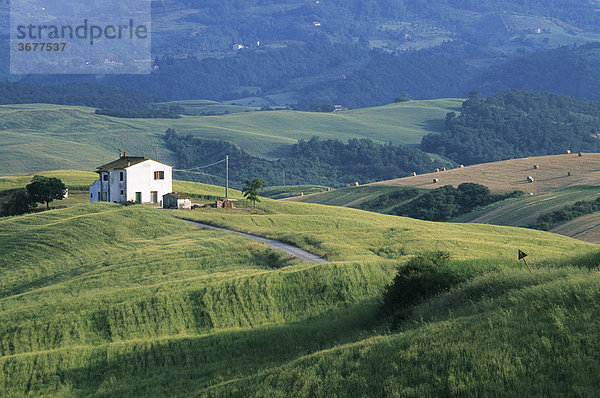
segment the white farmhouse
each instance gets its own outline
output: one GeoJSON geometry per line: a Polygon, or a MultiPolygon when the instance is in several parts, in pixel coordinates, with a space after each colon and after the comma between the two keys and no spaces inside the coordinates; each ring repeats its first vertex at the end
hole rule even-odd
{"type": "Polygon", "coordinates": [[[96,171],[99,175],[99,179],[89,188],[90,202],[106,201],[120,203],[128,201],[135,201],[139,203],[150,203],[162,205],[163,195],[172,192],[172,167],[148,158],[127,156],[126,151],[119,159],[98,167],[96,171]]]}

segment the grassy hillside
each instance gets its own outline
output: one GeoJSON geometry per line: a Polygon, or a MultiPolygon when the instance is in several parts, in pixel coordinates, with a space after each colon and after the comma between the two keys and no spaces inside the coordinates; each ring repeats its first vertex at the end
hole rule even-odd
{"type": "Polygon", "coordinates": [[[303,197],[300,195],[310,195],[316,193],[325,192],[332,189],[324,186],[312,185],[293,185],[291,186],[274,186],[265,188],[261,192],[261,196],[267,197],[273,199],[281,199],[288,198],[303,197]]]}
{"type": "Polygon", "coordinates": [[[568,238],[536,231],[499,226],[466,224],[435,223],[344,208],[301,203],[286,202],[263,199],[259,206],[265,214],[252,214],[241,212],[187,211],[171,211],[177,216],[293,243],[300,247],[335,260],[351,261],[372,261],[384,259],[398,259],[427,250],[446,250],[459,259],[493,258],[502,261],[515,263],[516,249],[530,250],[536,261],[546,261],[572,250],[577,251],[586,247],[593,251],[595,247],[568,238]]]}
{"type": "Polygon", "coordinates": [[[595,396],[599,385],[594,375],[599,369],[594,352],[600,348],[596,333],[600,323],[597,316],[600,312],[597,295],[600,284],[600,276],[597,272],[563,269],[545,271],[532,275],[525,271],[512,271],[508,273],[495,273],[478,278],[417,308],[401,332],[370,338],[303,357],[286,365],[246,378],[217,386],[208,391],[209,396],[368,396],[398,396],[409,397],[440,396],[595,396]]]}
{"type": "Polygon", "coordinates": [[[326,205],[359,208],[361,204],[385,194],[396,192],[403,189],[392,186],[380,186],[366,185],[368,186],[351,187],[339,189],[328,192],[319,192],[309,195],[286,198],[285,201],[313,203],[326,205]]]}
{"type": "MultiPolygon", "coordinates": [[[[545,232],[479,225],[431,223],[337,207],[262,200],[258,214],[241,211],[162,211],[139,206],[124,207],[113,204],[86,205],[0,220],[0,395],[127,396],[178,396],[227,394],[253,390],[257,379],[278,372],[291,375],[298,364],[309,364],[299,383],[285,382],[292,395],[312,395],[321,391],[311,383],[326,383],[343,395],[343,387],[314,373],[313,358],[329,358],[330,353],[340,353],[339,361],[346,361],[346,351],[376,342],[381,350],[391,349],[400,356],[406,339],[440,330],[436,323],[407,323],[417,329],[387,336],[378,318],[378,303],[397,266],[408,257],[425,250],[445,249],[469,266],[501,271],[476,282],[465,292],[442,305],[432,302],[429,317],[434,321],[437,307],[442,318],[477,305],[477,301],[460,299],[469,292],[490,292],[485,286],[519,287],[584,275],[584,271],[554,268],[577,257],[592,262],[598,247],[545,232]],[[170,215],[204,221],[288,241],[334,260],[322,265],[300,263],[240,236],[193,227],[170,215]],[[517,246],[529,253],[537,274],[529,275],[515,259],[517,246]]],[[[458,330],[468,318],[444,319],[443,326],[456,322],[454,338],[473,351],[487,340],[463,340],[458,330]]],[[[363,374],[353,353],[340,377],[353,380],[363,374]]],[[[489,326],[484,306],[477,309],[478,319],[489,326]]],[[[431,363],[439,363],[445,352],[432,351],[431,363]]],[[[267,383],[264,396],[281,388],[267,383]]],[[[409,366],[394,355],[390,358],[398,366],[409,366]]],[[[380,387],[367,381],[362,391],[380,387]]],[[[201,186],[195,187],[197,193],[209,193],[201,186]]]]}
{"type": "Polygon", "coordinates": [[[595,213],[578,218],[570,221],[552,229],[551,232],[576,238],[585,241],[600,244],[600,213],[595,213]]]}
{"type": "Polygon", "coordinates": [[[489,224],[513,226],[525,226],[530,224],[541,215],[551,211],[560,209],[566,206],[582,200],[592,200],[600,196],[600,187],[596,186],[575,186],[556,191],[544,193],[533,196],[528,195],[524,197],[494,204],[468,215],[459,218],[455,221],[464,222],[471,222],[489,224]]]}
{"type": "MultiPolygon", "coordinates": [[[[399,144],[418,144],[423,135],[440,129],[446,113],[459,108],[463,100],[453,99],[410,101],[405,103],[334,113],[320,113],[281,111],[238,113],[220,116],[186,116],[179,119],[125,119],[96,115],[91,108],[40,104],[0,106],[0,157],[4,160],[0,165],[0,175],[24,174],[40,170],[65,169],[92,170],[98,165],[114,159],[120,151],[126,150],[133,155],[155,157],[156,146],[163,147],[162,135],[167,128],[174,128],[181,134],[192,134],[198,137],[231,141],[252,154],[269,155],[283,144],[293,144],[299,139],[309,139],[312,135],[343,140],[351,138],[368,138],[385,143],[390,141],[399,144]]],[[[159,149],[159,159],[168,162],[173,162],[172,154],[168,150],[159,149]]]]}
{"type": "MultiPolygon", "coordinates": [[[[33,175],[40,175],[48,177],[56,177],[62,180],[68,188],[83,188],[87,192],[87,187],[93,183],[98,177],[98,173],[72,170],[54,170],[48,171],[38,172],[23,176],[8,176],[0,177],[0,192],[24,187],[31,182],[33,175]]],[[[173,192],[181,192],[193,195],[200,195],[221,196],[225,196],[225,188],[217,186],[186,181],[173,180],[173,192]]],[[[242,198],[242,194],[239,190],[229,189],[229,197],[238,199],[242,198]]]]}
{"type": "Polygon", "coordinates": [[[159,103],[156,105],[169,107],[172,106],[178,106],[184,109],[184,114],[194,116],[200,116],[204,114],[211,114],[220,115],[224,114],[256,111],[258,108],[230,104],[207,100],[183,100],[179,101],[172,101],[163,103],[159,103]]]}

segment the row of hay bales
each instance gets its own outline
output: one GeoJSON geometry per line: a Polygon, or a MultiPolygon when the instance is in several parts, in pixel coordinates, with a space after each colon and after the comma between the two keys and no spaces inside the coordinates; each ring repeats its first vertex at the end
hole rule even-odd
{"type": "MultiPolygon", "coordinates": [[[[437,173],[448,171],[446,167],[442,167],[440,170],[440,168],[436,168],[434,172],[437,173]]],[[[418,175],[417,172],[413,172],[412,176],[416,177],[418,175]]],[[[435,180],[434,178],[434,183],[438,182],[440,180],[436,178],[435,180]]],[[[464,165],[460,165],[459,168],[461,168],[461,169],[465,167],[464,165]]]]}
{"type": "MultiPolygon", "coordinates": [[[[445,167],[441,168],[436,168],[435,172],[438,173],[447,171],[448,170],[445,167]]],[[[536,180],[532,176],[528,176],[527,179],[528,182],[532,183],[536,180]]],[[[439,179],[434,177],[433,182],[434,184],[439,183],[439,179]]],[[[570,177],[574,174],[571,171],[567,172],[567,176],[570,177]]],[[[540,168],[539,165],[535,165],[534,164],[533,169],[537,170],[540,168]]],[[[583,153],[582,152],[578,152],[578,157],[583,157],[583,153]]],[[[572,150],[566,150],[566,154],[572,154],[572,150]]],[[[460,164],[459,168],[464,168],[465,166],[460,164]]],[[[413,176],[417,176],[417,172],[413,172],[413,176]]]]}

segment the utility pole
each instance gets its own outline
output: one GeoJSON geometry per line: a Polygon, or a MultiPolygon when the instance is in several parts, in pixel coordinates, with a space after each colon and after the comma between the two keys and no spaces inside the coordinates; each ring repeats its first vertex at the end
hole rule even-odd
{"type": "Polygon", "coordinates": [[[228,190],[229,174],[228,169],[229,155],[227,155],[226,158],[226,186],[225,197],[227,200],[228,196],[228,190]]]}
{"type": "Polygon", "coordinates": [[[156,145],[156,161],[159,161],[158,149],[158,145],[156,145]]]}

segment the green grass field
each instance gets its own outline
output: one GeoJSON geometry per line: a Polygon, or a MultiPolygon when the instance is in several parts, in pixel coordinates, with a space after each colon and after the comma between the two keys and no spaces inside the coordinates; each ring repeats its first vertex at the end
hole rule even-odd
{"type": "Polygon", "coordinates": [[[309,195],[315,193],[326,192],[331,189],[325,186],[311,185],[295,185],[293,186],[278,186],[266,187],[260,192],[261,196],[267,197],[273,199],[280,199],[292,197],[297,197],[303,195],[309,195]]]}
{"type": "Polygon", "coordinates": [[[156,105],[163,106],[178,106],[183,108],[186,115],[197,116],[206,113],[210,113],[212,112],[218,115],[226,113],[235,113],[256,111],[258,108],[235,105],[207,100],[181,100],[179,101],[175,101],[160,103],[156,105]]]}
{"type": "Polygon", "coordinates": [[[333,113],[320,113],[281,111],[238,113],[221,116],[202,117],[186,116],[179,119],[126,119],[97,115],[90,108],[40,104],[0,106],[0,156],[3,160],[0,164],[0,175],[25,174],[41,170],[71,169],[92,171],[99,165],[115,159],[119,152],[126,151],[131,155],[155,158],[157,145],[159,149],[159,159],[168,163],[174,160],[170,151],[163,149],[162,136],[167,128],[175,128],[179,134],[188,134],[207,139],[221,139],[233,142],[249,153],[268,156],[277,151],[282,145],[295,143],[299,139],[309,139],[314,135],[346,141],[350,138],[369,138],[383,143],[418,144],[422,136],[441,128],[446,113],[459,108],[463,100],[455,99],[412,101],[405,103],[333,113]]]}
{"type": "MultiPolygon", "coordinates": [[[[404,190],[404,187],[384,186],[376,185],[378,186],[369,186],[349,187],[302,197],[292,197],[288,199],[289,201],[311,203],[334,206],[339,206],[356,208],[360,208],[360,205],[370,200],[375,199],[382,195],[404,190]]],[[[382,209],[381,213],[385,213],[386,209],[382,209]]]]}
{"type": "MultiPolygon", "coordinates": [[[[549,233],[497,226],[426,222],[338,207],[261,199],[258,212],[217,210],[173,211],[100,203],[0,219],[0,396],[300,396],[422,396],[491,394],[500,387],[509,394],[544,395],[554,391],[564,395],[585,395],[594,389],[596,366],[599,276],[589,269],[600,263],[598,246],[549,233]],[[402,324],[393,326],[380,317],[379,307],[385,286],[392,280],[396,267],[410,257],[427,250],[446,250],[464,266],[484,270],[475,278],[417,306],[402,324]],[[206,230],[185,223],[175,217],[193,219],[287,241],[330,259],[326,264],[303,263],[274,252],[266,246],[231,233],[206,230]],[[535,272],[530,273],[516,259],[517,247],[527,252],[535,272]]],[[[208,195],[221,188],[185,183],[188,191],[208,195]]]]}
{"type": "Polygon", "coordinates": [[[498,225],[515,226],[525,226],[530,224],[538,218],[542,214],[556,210],[583,200],[587,201],[596,199],[600,194],[600,187],[596,186],[575,186],[560,190],[546,193],[538,194],[533,196],[527,195],[519,198],[497,203],[459,218],[455,221],[462,222],[472,222],[498,225]]]}

